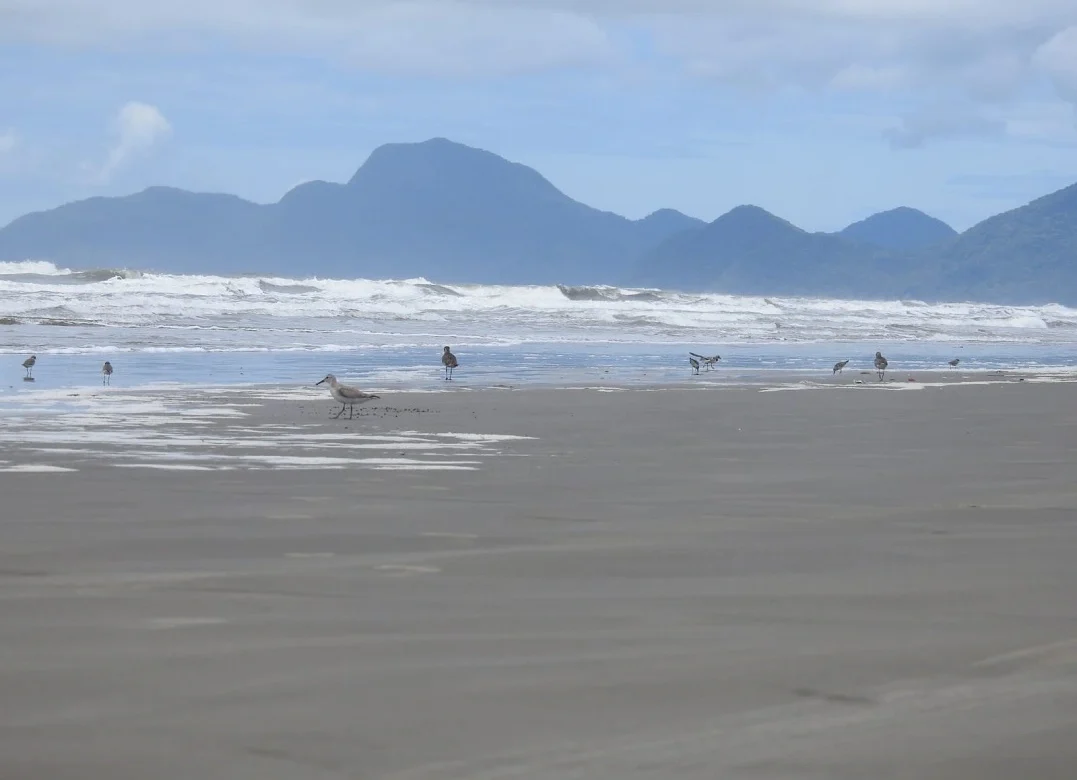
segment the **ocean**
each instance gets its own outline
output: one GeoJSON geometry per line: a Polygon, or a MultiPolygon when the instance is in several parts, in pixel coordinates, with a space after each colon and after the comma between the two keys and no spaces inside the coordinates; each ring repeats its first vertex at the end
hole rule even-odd
{"type": "Polygon", "coordinates": [[[964,302],[933,304],[913,300],[868,301],[702,294],[611,287],[515,286],[441,284],[422,279],[389,280],[180,275],[123,269],[71,270],[36,261],[0,264],[0,393],[100,384],[100,364],[107,359],[117,368],[113,383],[129,387],[166,383],[211,385],[313,383],[329,372],[374,389],[443,390],[441,348],[449,344],[462,363],[453,387],[620,384],[638,382],[726,381],[765,371],[828,373],[834,361],[851,359],[847,371],[869,370],[875,350],[883,350],[895,371],[945,369],[947,360],[959,356],[964,371],[1030,370],[1077,370],[1077,310],[1058,305],[1006,306],[964,302]],[[686,352],[722,355],[721,369],[692,377],[686,352]],[[33,383],[22,382],[21,362],[29,353],[39,356],[33,383]]]}

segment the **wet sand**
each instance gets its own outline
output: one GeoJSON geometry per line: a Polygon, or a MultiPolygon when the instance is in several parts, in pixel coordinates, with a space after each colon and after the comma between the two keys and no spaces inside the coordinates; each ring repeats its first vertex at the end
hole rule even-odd
{"type": "Polygon", "coordinates": [[[165,393],[143,399],[119,389],[72,397],[61,412],[0,418],[0,779],[99,780],[217,778],[232,780],[589,778],[1012,780],[1069,780],[1077,763],[1077,503],[1073,454],[1077,439],[1077,385],[1014,381],[974,386],[781,390],[796,385],[603,392],[588,390],[471,391],[388,396],[352,421],[328,419],[331,401],[310,391],[165,393]]]}

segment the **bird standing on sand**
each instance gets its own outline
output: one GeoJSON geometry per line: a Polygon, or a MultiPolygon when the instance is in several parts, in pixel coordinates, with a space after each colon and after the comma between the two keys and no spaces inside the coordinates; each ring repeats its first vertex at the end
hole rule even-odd
{"type": "Polygon", "coordinates": [[[345,408],[349,409],[349,419],[353,418],[354,404],[361,404],[374,399],[379,399],[378,395],[364,392],[355,387],[340,384],[334,375],[330,374],[315,384],[319,385],[328,382],[331,395],[338,402],[342,403],[342,409],[335,415],[334,420],[342,415],[345,408]]]}
{"type": "Polygon", "coordinates": [[[24,361],[23,361],[22,365],[26,371],[26,378],[32,378],[32,370],[36,362],[36,355],[32,355],[24,361]]]}
{"type": "Polygon", "coordinates": [[[700,367],[700,363],[697,359],[693,357],[689,357],[689,362],[694,371],[695,374],[699,374],[700,367]]]}
{"type": "Polygon", "coordinates": [[[960,359],[956,358],[951,360],[950,360],[948,364],[949,364],[951,368],[956,368],[960,361],[960,359]]]}
{"type": "Polygon", "coordinates": [[[833,367],[832,374],[843,373],[844,367],[848,364],[849,360],[848,359],[836,363],[833,367]]]}
{"type": "Polygon", "coordinates": [[[113,367],[109,361],[105,361],[101,369],[103,377],[102,382],[106,385],[110,385],[111,376],[113,372],[113,367]]]}
{"type": "Polygon", "coordinates": [[[886,369],[887,369],[888,363],[887,359],[878,350],[875,355],[874,364],[875,368],[878,372],[880,381],[883,381],[886,369]]]}
{"type": "Polygon", "coordinates": [[[456,357],[450,350],[450,346],[445,346],[441,360],[445,369],[445,380],[452,380],[452,373],[454,368],[458,367],[458,362],[456,357]]]}

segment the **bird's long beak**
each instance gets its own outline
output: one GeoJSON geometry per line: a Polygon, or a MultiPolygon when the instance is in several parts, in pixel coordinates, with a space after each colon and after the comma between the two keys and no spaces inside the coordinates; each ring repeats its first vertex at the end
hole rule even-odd
{"type": "Polygon", "coordinates": [[[321,384],[325,382],[325,379],[321,380],[316,383],[316,386],[321,384]]]}

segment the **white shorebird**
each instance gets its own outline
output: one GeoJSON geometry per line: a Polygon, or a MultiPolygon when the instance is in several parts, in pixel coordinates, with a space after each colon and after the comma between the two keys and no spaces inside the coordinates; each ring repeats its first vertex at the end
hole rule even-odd
{"type": "Polygon", "coordinates": [[[23,361],[22,365],[26,371],[26,378],[32,378],[32,370],[36,362],[36,355],[32,355],[24,361],[23,361]]]}
{"type": "Polygon", "coordinates": [[[689,362],[694,371],[695,374],[699,374],[700,367],[700,363],[697,359],[693,357],[689,357],[689,362]]]}
{"type": "Polygon", "coordinates": [[[102,379],[103,384],[110,385],[111,377],[113,371],[113,367],[109,361],[105,361],[101,369],[103,378],[102,379]]]}
{"type": "Polygon", "coordinates": [[[353,418],[354,404],[362,404],[374,399],[379,399],[378,395],[367,393],[351,386],[340,384],[334,375],[328,374],[324,379],[319,381],[316,386],[328,382],[331,395],[338,402],[342,403],[342,408],[333,419],[339,418],[345,409],[349,409],[349,419],[353,418]]]}
{"type": "Polygon", "coordinates": [[[956,368],[960,361],[960,359],[956,358],[951,360],[947,363],[949,364],[951,368],[956,368]]]}
{"type": "Polygon", "coordinates": [[[700,355],[696,353],[690,352],[690,358],[696,359],[701,365],[705,366],[707,370],[711,370],[721,358],[721,355],[708,356],[700,355]]]}
{"type": "Polygon", "coordinates": [[[843,373],[844,367],[848,364],[849,360],[848,359],[836,363],[833,367],[832,374],[843,373]]]}
{"type": "Polygon", "coordinates": [[[453,369],[459,366],[456,356],[451,351],[449,346],[444,346],[443,353],[441,360],[445,369],[445,380],[452,380],[453,369]]]}
{"type": "Polygon", "coordinates": [[[886,370],[888,366],[888,360],[877,350],[874,361],[874,365],[879,375],[880,381],[883,381],[886,370]]]}

